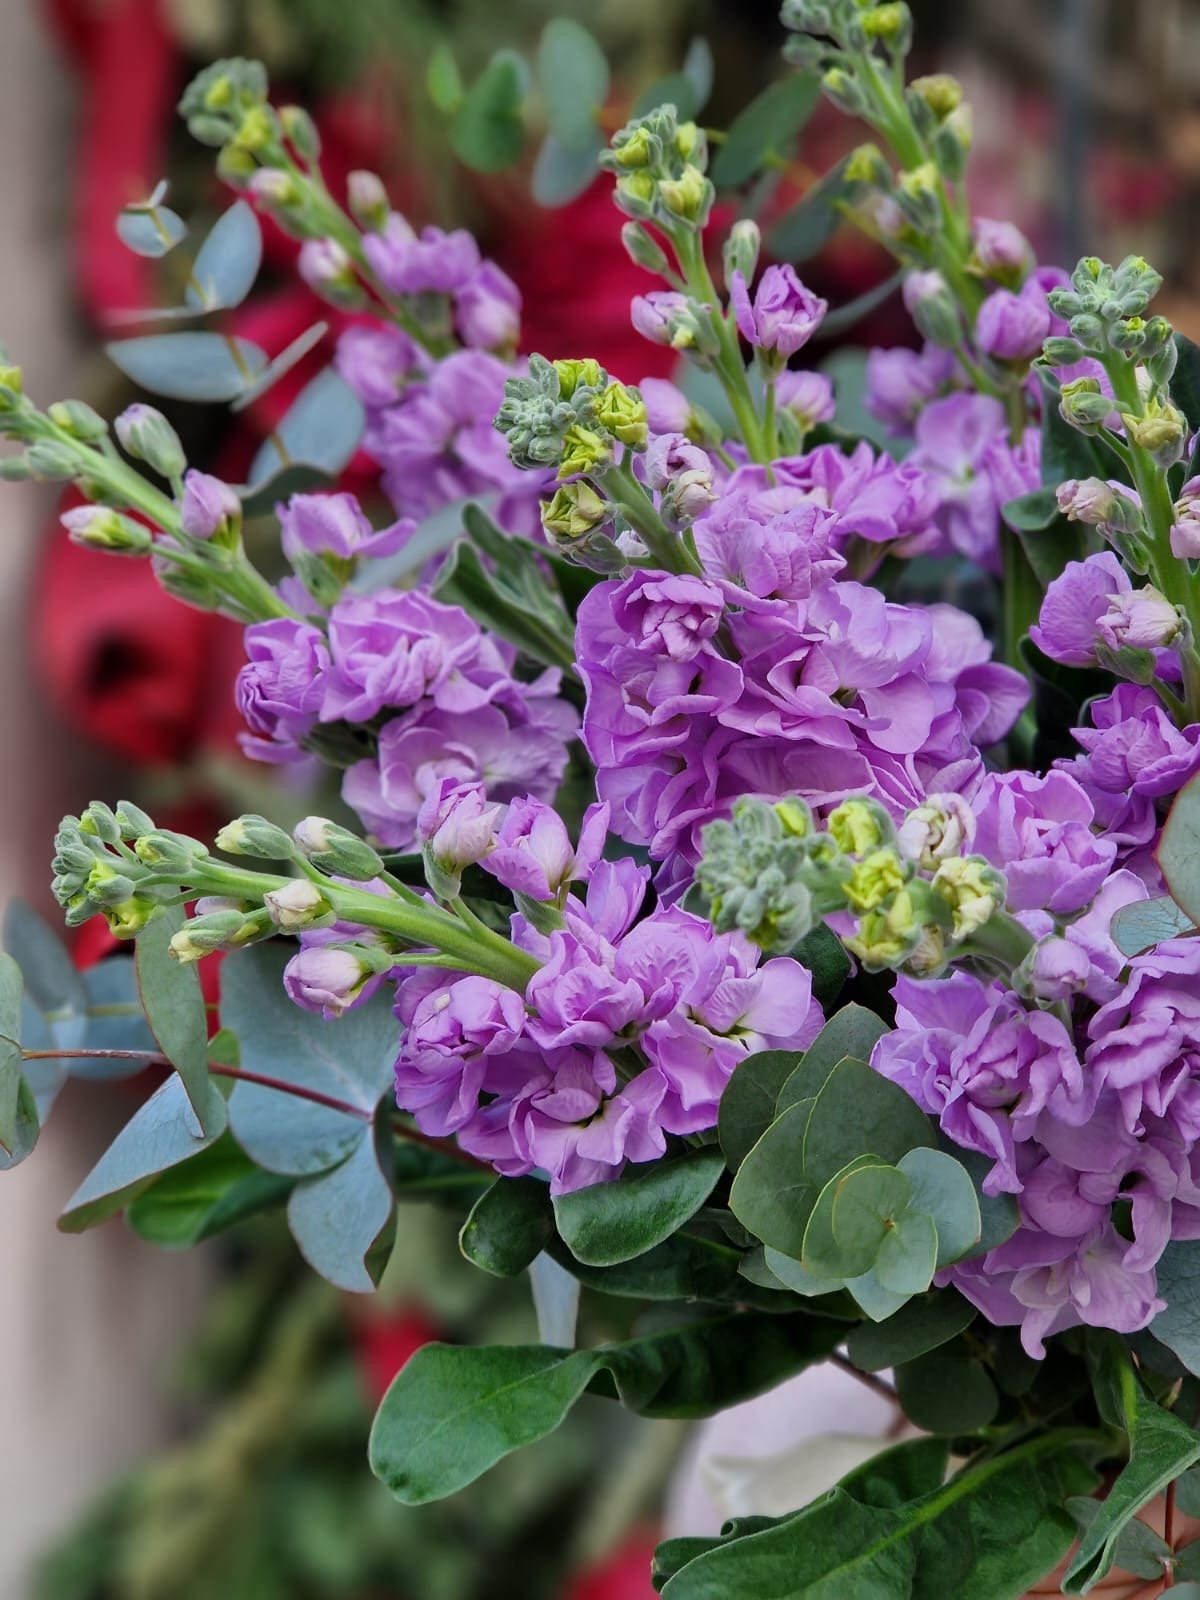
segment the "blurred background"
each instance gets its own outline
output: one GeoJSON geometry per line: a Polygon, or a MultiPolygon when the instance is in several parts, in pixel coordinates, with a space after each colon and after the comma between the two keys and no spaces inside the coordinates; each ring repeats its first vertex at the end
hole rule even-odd
{"type": "MultiPolygon", "coordinates": [[[[444,1506],[402,1511],[368,1476],[364,1446],[372,1407],[401,1362],[426,1338],[519,1339],[531,1334],[522,1286],[484,1280],[457,1258],[454,1212],[435,1198],[405,1210],[395,1258],[377,1298],[354,1304],[304,1273],[281,1224],[255,1222],[198,1251],[171,1253],[118,1220],[80,1239],[58,1235],[53,1219],[147,1087],[139,1079],[110,1086],[72,1082],[34,1159],[0,1181],[0,1598],[18,1600],[517,1600],[649,1600],[648,1555],[665,1514],[678,1532],[730,1510],[728,1462],[715,1438],[582,1407],[562,1432],[444,1506]]],[[[424,84],[430,54],[448,44],[468,81],[502,44],[530,51],[549,16],[578,15],[607,47],[614,69],[613,126],[644,87],[676,70],[694,38],[706,38],[719,69],[703,121],[721,128],[781,69],[774,0],[507,0],[7,0],[0,63],[0,334],[39,401],[77,395],[110,416],[136,396],[102,354],[120,314],[163,298],[158,265],[124,252],[112,230],[116,211],[169,175],[174,205],[188,215],[221,209],[207,152],[190,144],[173,107],[190,73],[221,54],[262,56],[277,87],[315,112],[332,182],[357,166],[379,171],[413,220],[468,226],[524,289],[526,349],[600,356],[627,381],[668,370],[627,328],[628,298],[642,286],[622,251],[605,179],[554,211],[531,199],[530,159],[486,179],[458,163],[424,84]]],[[[46,882],[54,820],[96,795],[133,798],[173,825],[205,835],[223,814],[276,803],[237,753],[230,686],[240,660],[238,629],[162,597],[145,564],[117,562],[66,543],[48,486],[4,483],[0,579],[0,739],[5,752],[0,892],[52,913],[46,882]]],[[[975,109],[974,210],[1018,222],[1046,262],[1140,251],[1166,274],[1162,311],[1195,340],[1200,332],[1200,0],[917,0],[916,70],[957,72],[975,109]]],[[[294,389],[284,385],[236,419],[181,405],[171,412],[194,462],[235,482],[294,389]]],[[[274,232],[260,289],[232,317],[232,330],[280,347],[319,313],[292,270],[295,246],[274,232]]],[[[836,306],[886,279],[891,268],[869,243],[842,229],[803,272],[836,306]]],[[[809,123],[788,178],[802,193],[861,133],[824,109],[809,123]]],[[[851,333],[856,344],[912,341],[895,295],[851,333]]],[[[82,965],[108,952],[90,928],[75,951],[82,965]]],[[[370,464],[358,460],[346,483],[370,501],[370,464]]]]}

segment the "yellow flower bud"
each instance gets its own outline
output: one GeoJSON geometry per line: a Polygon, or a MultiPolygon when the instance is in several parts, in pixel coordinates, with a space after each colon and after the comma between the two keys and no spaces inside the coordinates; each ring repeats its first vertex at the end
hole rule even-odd
{"type": "Polygon", "coordinates": [[[702,140],[701,130],[693,120],[680,125],[677,131],[675,139],[675,148],[678,155],[685,162],[691,161],[694,153],[702,140]]]}
{"type": "Polygon", "coordinates": [[[890,171],[880,149],[873,143],[866,143],[853,150],[847,159],[845,171],[848,182],[876,185],[890,182],[890,171]]]}
{"type": "Polygon", "coordinates": [[[234,98],[234,84],[228,76],[219,76],[209,86],[204,96],[204,105],[207,110],[216,111],[224,109],[232,103],[234,98]]]}
{"type": "Polygon", "coordinates": [[[684,220],[693,222],[702,220],[711,201],[712,187],[699,167],[691,164],[685,166],[679,179],[663,179],[658,185],[658,193],[663,205],[671,214],[684,220]]]}
{"type": "Polygon", "coordinates": [[[805,837],[812,831],[811,814],[807,805],[801,799],[789,798],[775,802],[774,809],[783,827],[785,834],[795,837],[805,837]]]}
{"type": "Polygon", "coordinates": [[[646,407],[639,393],[628,388],[618,381],[612,381],[600,396],[595,413],[597,421],[622,443],[637,448],[644,447],[648,438],[648,423],[646,407]]]}
{"type": "Polygon", "coordinates": [[[949,857],[941,863],[932,880],[931,887],[950,907],[952,916],[952,938],[957,941],[965,939],[984,925],[1004,903],[1005,889],[1003,877],[981,856],[949,857]]]}
{"type": "Polygon", "coordinates": [[[894,894],[904,886],[906,869],[897,852],[890,848],[874,850],[855,865],[845,885],[846,898],[853,909],[860,912],[877,910],[894,894]]]}
{"type": "Polygon", "coordinates": [[[591,358],[555,360],[552,364],[559,378],[560,394],[563,399],[570,399],[581,384],[592,387],[597,387],[603,382],[605,374],[597,361],[591,358]]]}
{"type": "Polygon", "coordinates": [[[563,440],[563,451],[557,476],[561,479],[588,472],[611,460],[611,447],[608,439],[595,431],[576,424],[568,429],[563,440]]]}
{"type": "Polygon", "coordinates": [[[588,483],[578,482],[560,486],[550,500],[541,502],[540,510],[542,524],[547,533],[560,539],[573,540],[582,537],[605,520],[609,514],[609,503],[588,483]]]}
{"type": "Polygon", "coordinates": [[[114,906],[105,907],[104,914],[110,931],[118,938],[134,937],[154,916],[159,908],[147,900],[134,897],[114,906]]]}
{"type": "Polygon", "coordinates": [[[883,843],[884,834],[877,811],[865,801],[852,799],[843,802],[830,813],[827,828],[840,850],[847,854],[860,855],[876,849],[883,843]]]}
{"type": "Polygon", "coordinates": [[[659,153],[657,146],[657,142],[644,126],[635,130],[629,138],[613,151],[613,158],[622,167],[628,169],[643,169],[653,164],[659,153]]]}
{"type": "Polygon", "coordinates": [[[872,911],[861,919],[857,934],[846,938],[844,942],[847,949],[856,956],[869,972],[898,967],[909,955],[920,938],[922,931],[916,920],[913,904],[907,891],[901,890],[886,911],[872,911]]]}
{"type": "Polygon", "coordinates": [[[962,101],[962,86],[956,78],[949,74],[939,73],[916,78],[910,84],[910,90],[920,96],[939,120],[943,120],[956,111],[962,101]]]}

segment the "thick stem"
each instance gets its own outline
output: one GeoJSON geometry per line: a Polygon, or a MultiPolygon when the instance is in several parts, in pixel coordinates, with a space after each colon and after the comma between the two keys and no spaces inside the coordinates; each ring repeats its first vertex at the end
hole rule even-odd
{"type": "Polygon", "coordinates": [[[693,230],[680,228],[672,236],[672,242],[690,295],[701,305],[710,306],[710,324],[718,346],[714,369],[721,383],[751,460],[765,465],[771,459],[751,391],[737,338],[722,310],[722,303],[708,268],[700,235],[693,230]]]}

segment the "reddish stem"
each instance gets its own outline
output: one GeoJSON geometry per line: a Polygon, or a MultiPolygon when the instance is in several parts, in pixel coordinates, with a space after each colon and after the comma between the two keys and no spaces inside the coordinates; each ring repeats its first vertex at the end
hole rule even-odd
{"type": "Polygon", "coordinates": [[[492,1177],[496,1176],[495,1170],[488,1164],[477,1159],[451,1142],[426,1135],[418,1129],[398,1121],[394,1121],[392,1127],[393,1133],[409,1142],[437,1152],[473,1169],[492,1177]]]}

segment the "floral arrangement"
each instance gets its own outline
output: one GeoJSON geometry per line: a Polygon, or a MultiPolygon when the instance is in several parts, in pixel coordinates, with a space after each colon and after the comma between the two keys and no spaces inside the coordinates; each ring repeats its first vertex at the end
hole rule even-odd
{"type": "MultiPolygon", "coordinates": [[[[343,1289],[369,1292],[388,1257],[405,1193],[470,1170],[462,1253],[485,1272],[532,1277],[540,1345],[424,1345],[388,1389],[371,1434],[373,1470],[409,1506],[447,1496],[558,1424],[586,1390],[649,1416],[703,1416],[828,1359],[887,1389],[923,1437],[890,1447],[811,1506],[659,1547],[653,1581],[670,1600],[759,1595],[1021,1595],[1063,1561],[1062,1593],[1085,1593],[1117,1567],[1187,1595],[1200,1573],[1181,1515],[1197,1511],[1200,957],[1200,654],[1199,352],[1150,309],[1160,278],[1143,259],[1045,267],[1012,225],[971,215],[965,181],[971,119],[953,78],[903,78],[912,27],[904,4],[786,0],[788,76],[723,132],[710,174],[707,131],[669,102],[632,117],[603,150],[629,255],[659,283],[632,302],[633,327],[700,376],[626,385],[595,354],[518,358],[520,296],[466,233],[412,228],[370,172],[351,173],[344,208],[322,180],[315,125],[298,107],[274,108],[255,62],[217,62],[188,87],[180,110],[241,195],[198,249],[180,315],[219,315],[246,295],[262,251],[256,206],[299,240],[302,278],[356,320],[262,448],[243,487],[191,467],[167,418],[137,403],[109,426],[80,401],[36,409],[13,366],[0,373],[0,429],[22,447],[3,472],[71,481],[87,500],[62,518],[75,541],[150,560],[167,591],[245,625],[237,694],[247,751],[301,784],[322,767],[341,772],[341,811],[287,828],[256,814],[236,818],[208,846],[124,802],[63,819],[54,845],[54,891],[72,927],[99,915],[134,947],[141,1007],[117,1026],[42,932],[16,937],[0,968],[0,1139],[10,1164],[26,1156],[63,1075],[156,1063],[174,1068],[78,1190],[62,1225],[170,1214],[175,1244],[280,1204],[308,1264],[343,1289]],[[871,352],[867,403],[896,439],[886,452],[845,431],[829,377],[792,359],[863,307],[829,309],[782,260],[760,267],[761,227],[745,213],[710,247],[717,182],[752,210],[820,88],[874,131],[768,238],[818,240],[845,214],[895,254],[922,348],[871,352]],[[396,514],[379,529],[346,493],[316,491],[362,441],[396,514]],[[632,1301],[627,1337],[575,1347],[581,1288],[632,1301]],[[246,555],[243,519],[276,504],[285,575],[272,582],[246,555]],[[195,964],[223,952],[219,1032],[210,1040],[195,964]],[[946,602],[935,581],[967,567],[987,597],[979,617],[946,602]],[[1137,1515],[1165,1493],[1161,1533],[1137,1515]]],[[[109,347],[123,371],[159,394],[247,404],[312,346],[307,336],[272,360],[252,341],[207,330],[135,336],[109,347]]],[[[608,72],[584,30],[560,20],[540,56],[557,157],[593,154],[608,72]]],[[[456,104],[461,146],[508,142],[524,90],[504,53],[456,104]]],[[[187,235],[160,188],[118,223],[131,249],[161,256],[187,235]]]]}

